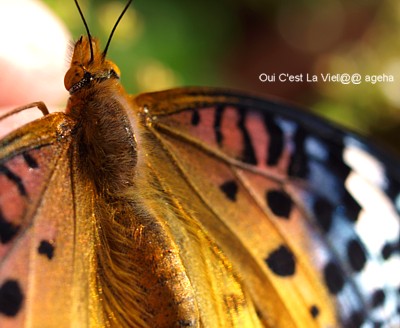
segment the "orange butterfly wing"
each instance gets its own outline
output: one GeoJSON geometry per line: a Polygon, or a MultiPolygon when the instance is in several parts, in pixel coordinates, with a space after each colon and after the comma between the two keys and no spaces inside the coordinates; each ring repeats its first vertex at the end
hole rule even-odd
{"type": "Polygon", "coordinates": [[[57,326],[73,327],[90,325],[99,326],[103,325],[103,317],[98,315],[99,297],[95,282],[96,271],[93,252],[95,239],[93,221],[79,219],[89,217],[93,214],[92,196],[84,192],[86,188],[77,180],[73,163],[72,138],[71,131],[75,123],[63,113],[55,113],[33,122],[10,134],[1,141],[0,154],[2,161],[1,192],[2,226],[2,255],[0,269],[1,327],[20,327],[31,326],[36,327],[57,326]]]}
{"type": "MultiPolygon", "coordinates": [[[[158,172],[169,191],[180,205],[203,230],[233,265],[233,272],[238,275],[241,288],[249,292],[261,321],[267,326],[294,327],[310,327],[314,325],[337,325],[334,307],[328,292],[321,282],[322,278],[312,261],[304,255],[306,248],[310,250],[312,243],[308,243],[308,227],[301,207],[291,212],[291,220],[277,220],[265,204],[264,197],[265,190],[280,190],[289,182],[283,171],[288,164],[288,154],[284,155],[278,167],[270,170],[266,167],[258,168],[243,162],[242,155],[249,156],[243,148],[246,138],[239,127],[241,123],[235,106],[243,106],[243,99],[229,95],[222,91],[210,89],[185,88],[158,93],[141,95],[134,100],[139,108],[144,112],[149,128],[167,152],[167,159],[161,159],[157,156],[162,152],[156,150],[154,158],[149,155],[149,161],[154,161],[153,168],[158,172]],[[264,262],[267,255],[274,252],[284,254],[288,249],[288,262],[292,256],[297,258],[294,272],[273,273],[264,262]],[[176,183],[183,179],[186,183],[185,192],[176,192],[176,183]],[[324,309],[316,320],[311,313],[317,306],[324,309]],[[165,178],[170,172],[176,172],[174,177],[165,178]],[[174,165],[166,167],[167,161],[172,161],[174,165]],[[222,123],[217,131],[218,119],[222,123]],[[218,145],[218,138],[225,139],[218,145]],[[223,116],[221,111],[224,106],[225,110],[223,116]]],[[[266,130],[257,130],[257,125],[263,129],[261,117],[254,117],[249,128],[253,138],[266,138],[266,130]]],[[[266,141],[257,139],[255,145],[265,147],[266,141]]],[[[248,305],[244,301],[241,310],[248,305]]],[[[179,245],[184,250],[188,245],[179,245]]],[[[252,156],[261,155],[253,152],[252,156]]],[[[277,271],[287,269],[283,267],[277,271]]],[[[187,270],[191,269],[188,263],[187,270]]]]}
{"type": "Polygon", "coordinates": [[[70,167],[66,154],[70,140],[68,130],[68,121],[64,114],[55,114],[30,124],[9,135],[2,140],[0,149],[2,166],[1,184],[2,234],[2,254],[0,275],[3,304],[0,319],[1,327],[22,326],[22,322],[33,322],[37,316],[45,317],[47,312],[63,314],[62,308],[67,307],[72,300],[71,287],[73,271],[73,266],[65,267],[65,263],[73,263],[74,236],[71,232],[74,226],[74,212],[69,171],[70,167]],[[55,290],[65,295],[61,300],[55,290]],[[63,206],[53,206],[60,203],[63,198],[63,206]],[[49,286],[46,289],[39,286],[49,286]],[[40,299],[46,300],[40,303],[40,299]]]}
{"type": "MultiPolygon", "coordinates": [[[[398,265],[396,254],[400,226],[398,212],[392,198],[398,188],[399,177],[391,161],[368,146],[358,137],[327,124],[316,118],[281,104],[217,89],[185,88],[143,95],[134,100],[145,116],[145,123],[159,141],[174,164],[168,171],[178,171],[190,187],[186,192],[174,194],[182,205],[205,230],[232,263],[234,269],[242,279],[243,289],[249,292],[261,320],[269,326],[353,326],[383,322],[396,326],[399,301],[397,290],[400,280],[391,273],[398,265]],[[385,214],[378,222],[374,217],[377,207],[385,214]],[[362,169],[361,163],[371,163],[369,171],[362,169]],[[373,207],[369,199],[372,195],[377,202],[373,207]],[[197,206],[193,194],[200,198],[197,206]],[[375,234],[367,229],[375,226],[375,234]],[[373,157],[375,152],[379,159],[373,157]]],[[[164,179],[167,189],[173,189],[175,179],[164,179]]],[[[165,175],[160,162],[155,167],[165,175]]]]}

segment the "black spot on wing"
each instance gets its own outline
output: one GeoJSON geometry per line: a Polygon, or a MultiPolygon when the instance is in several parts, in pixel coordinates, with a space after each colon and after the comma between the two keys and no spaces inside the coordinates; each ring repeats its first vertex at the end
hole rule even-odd
{"type": "Polygon", "coordinates": [[[213,126],[215,134],[216,141],[219,147],[220,145],[221,147],[223,140],[223,136],[221,130],[221,125],[224,108],[223,106],[218,106],[215,110],[214,124],[213,126]]]}
{"type": "Polygon", "coordinates": [[[257,165],[257,161],[252,143],[252,141],[248,131],[245,123],[246,119],[247,112],[244,108],[239,108],[239,118],[238,123],[237,125],[241,132],[243,137],[243,150],[241,160],[246,163],[254,165],[257,165]]]}
{"type": "Polygon", "coordinates": [[[358,311],[354,311],[350,316],[348,321],[349,322],[345,323],[344,327],[349,328],[360,328],[363,324],[365,320],[364,314],[362,312],[358,311]]]}
{"type": "Polygon", "coordinates": [[[28,153],[26,152],[22,155],[26,163],[30,168],[34,169],[38,168],[38,164],[37,161],[28,153]]]}
{"type": "Polygon", "coordinates": [[[194,109],[192,110],[191,125],[195,126],[199,125],[200,121],[200,115],[198,110],[196,109],[194,109]]]}
{"type": "Polygon", "coordinates": [[[50,260],[53,258],[54,254],[54,246],[49,242],[45,240],[42,240],[38,248],[38,253],[42,255],[44,255],[50,260]]]}
{"type": "Polygon", "coordinates": [[[334,207],[327,199],[318,197],[315,201],[313,207],[314,214],[318,223],[321,228],[325,233],[329,232],[330,228],[332,224],[333,218],[334,207]]]}
{"type": "Polygon", "coordinates": [[[275,123],[272,116],[264,113],[264,123],[266,127],[268,134],[270,138],[269,146],[267,150],[268,156],[266,165],[272,166],[277,164],[283,152],[284,146],[284,134],[280,126],[275,123]]]}
{"type": "Polygon", "coordinates": [[[295,272],[295,258],[292,252],[285,246],[281,245],[281,246],[269,254],[265,261],[268,266],[271,270],[273,272],[277,275],[283,277],[292,276],[295,272]]]}
{"type": "Polygon", "coordinates": [[[353,239],[348,242],[347,247],[347,255],[350,265],[354,271],[359,272],[363,269],[365,265],[367,260],[366,255],[363,248],[358,240],[354,239],[353,239]]]}
{"type": "Polygon", "coordinates": [[[220,190],[225,194],[228,199],[232,201],[236,201],[236,197],[238,189],[238,187],[237,183],[233,180],[230,180],[225,182],[221,185],[220,186],[220,190]]]}
{"type": "Polygon", "coordinates": [[[393,255],[400,252],[400,242],[395,242],[391,243],[387,241],[381,251],[381,255],[383,259],[387,260],[388,259],[393,255]]]}
{"type": "Polygon", "coordinates": [[[290,160],[290,162],[288,170],[288,174],[293,177],[306,178],[309,173],[309,169],[308,156],[305,150],[305,142],[307,135],[306,131],[303,128],[299,127],[296,131],[293,137],[293,141],[295,148],[290,160]]]}
{"type": "Polygon", "coordinates": [[[329,168],[335,175],[343,184],[352,170],[343,160],[342,156],[343,156],[344,147],[343,144],[335,145],[335,146],[331,144],[330,146],[329,153],[329,157],[327,161],[325,163],[329,168]]]}
{"type": "Polygon", "coordinates": [[[19,192],[22,196],[26,196],[27,194],[25,187],[20,177],[11,171],[5,166],[4,165],[0,165],[0,174],[2,174],[6,176],[9,180],[16,184],[17,187],[19,192]]]}
{"type": "Polygon", "coordinates": [[[19,283],[15,280],[10,280],[5,281],[0,287],[0,313],[1,313],[7,316],[12,317],[16,316],[20,310],[22,306],[24,296],[23,295],[19,283]]]}
{"type": "Polygon", "coordinates": [[[281,218],[283,218],[288,219],[293,206],[293,203],[291,199],[288,194],[283,191],[277,190],[268,190],[266,193],[266,199],[267,205],[275,215],[281,218]]]}
{"type": "Polygon", "coordinates": [[[390,258],[393,254],[394,253],[394,249],[391,243],[386,243],[383,248],[382,247],[381,254],[382,258],[386,260],[390,258]]]}
{"type": "Polygon", "coordinates": [[[342,201],[344,206],[345,206],[345,210],[347,219],[351,222],[356,222],[358,218],[359,212],[361,211],[361,207],[347,190],[346,191],[345,189],[344,194],[342,201]]]}
{"type": "Polygon", "coordinates": [[[5,219],[3,214],[0,209],[0,241],[3,245],[4,244],[8,243],[10,240],[14,238],[20,228],[18,225],[15,225],[9,222],[5,219]]]}
{"type": "Polygon", "coordinates": [[[310,313],[313,318],[319,317],[318,316],[320,312],[319,308],[315,305],[312,305],[310,309],[310,313]]]}
{"type": "Polygon", "coordinates": [[[383,305],[385,301],[385,294],[383,290],[382,289],[378,289],[374,291],[371,297],[371,306],[374,308],[379,307],[383,305]]]}
{"type": "Polygon", "coordinates": [[[330,262],[325,266],[324,271],[324,276],[326,285],[331,294],[336,294],[340,292],[344,286],[345,282],[342,273],[339,268],[335,263],[331,262],[330,262]]]}

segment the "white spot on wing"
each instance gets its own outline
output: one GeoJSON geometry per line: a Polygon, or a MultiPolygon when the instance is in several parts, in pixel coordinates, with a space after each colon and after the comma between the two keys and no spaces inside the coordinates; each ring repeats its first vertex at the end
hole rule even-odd
{"type": "Polygon", "coordinates": [[[383,267],[385,275],[385,281],[387,285],[396,290],[399,286],[400,282],[399,274],[400,270],[400,256],[398,255],[394,255],[396,256],[391,256],[389,259],[384,262],[383,267]]]}
{"type": "Polygon", "coordinates": [[[348,190],[354,198],[363,208],[355,225],[355,229],[366,246],[374,254],[378,254],[386,241],[393,241],[397,240],[400,230],[399,219],[391,201],[382,191],[367,181],[357,173],[352,172],[348,177],[345,183],[348,190]]]}
{"type": "Polygon", "coordinates": [[[362,286],[363,292],[366,298],[370,295],[376,290],[381,288],[384,284],[383,283],[382,268],[377,262],[373,261],[367,261],[367,262],[361,274],[356,279],[358,283],[362,286]]]}
{"type": "Polygon", "coordinates": [[[355,145],[350,145],[345,147],[343,157],[344,162],[348,165],[355,171],[366,179],[373,183],[382,188],[386,187],[387,183],[383,166],[381,162],[380,162],[370,154],[355,145]]]}

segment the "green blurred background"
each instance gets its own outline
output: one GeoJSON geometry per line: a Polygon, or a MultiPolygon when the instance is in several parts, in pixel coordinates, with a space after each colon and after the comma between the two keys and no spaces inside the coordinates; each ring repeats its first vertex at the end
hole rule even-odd
{"type": "MultiPolygon", "coordinates": [[[[373,138],[400,154],[399,136],[400,128],[400,1],[396,0],[287,0],[281,1],[263,0],[205,0],[199,1],[175,0],[135,0],[117,30],[109,51],[109,56],[121,68],[123,85],[131,93],[160,90],[172,87],[194,85],[228,87],[268,96],[278,97],[307,108],[343,125],[373,138]],[[261,83],[258,76],[262,73],[318,74],[323,73],[358,73],[362,75],[385,74],[394,76],[394,82],[350,84],[311,82],[296,83],[282,82],[261,83]]],[[[93,35],[98,36],[104,45],[115,21],[125,5],[125,1],[109,0],[80,1],[93,35]]],[[[56,12],[70,30],[75,40],[84,32],[83,25],[72,0],[44,0],[46,4],[56,12]]]]}

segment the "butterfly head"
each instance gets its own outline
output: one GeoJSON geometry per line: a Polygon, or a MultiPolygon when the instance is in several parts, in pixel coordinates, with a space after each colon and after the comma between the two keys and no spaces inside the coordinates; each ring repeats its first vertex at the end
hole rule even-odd
{"type": "Polygon", "coordinates": [[[75,44],[70,67],[65,76],[64,81],[65,88],[72,94],[95,83],[99,83],[105,80],[112,79],[119,79],[120,74],[120,70],[113,62],[106,60],[104,52],[100,50],[98,40],[93,38],[82,36],[75,44]]]}

